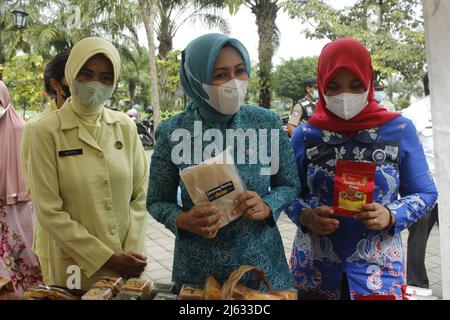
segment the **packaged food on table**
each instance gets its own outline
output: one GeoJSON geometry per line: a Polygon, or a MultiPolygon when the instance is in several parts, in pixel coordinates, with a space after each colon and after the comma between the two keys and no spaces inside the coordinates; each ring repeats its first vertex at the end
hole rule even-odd
{"type": "Polygon", "coordinates": [[[375,163],[371,163],[343,160],[337,160],[336,165],[334,192],[333,210],[336,215],[347,217],[351,217],[360,212],[359,206],[372,203],[373,194],[375,187],[374,178],[377,165],[375,163]]]}
{"type": "Polygon", "coordinates": [[[269,292],[263,292],[250,290],[245,293],[243,301],[244,300],[282,300],[284,299],[280,296],[274,295],[269,292]]]}
{"type": "Polygon", "coordinates": [[[123,280],[122,278],[110,277],[104,276],[106,277],[101,277],[93,286],[93,288],[108,288],[112,290],[114,295],[117,295],[120,291],[123,284],[123,280]]]}
{"type": "Polygon", "coordinates": [[[168,293],[159,292],[154,298],[153,300],[177,300],[177,295],[172,294],[168,293]]]}
{"type": "Polygon", "coordinates": [[[224,213],[220,221],[220,228],[239,218],[239,215],[233,215],[232,212],[235,207],[234,201],[237,195],[245,191],[245,186],[239,175],[229,148],[217,156],[204,161],[197,165],[186,168],[180,172],[180,176],[188,192],[190,197],[195,205],[209,202],[217,207],[220,211],[224,213]]]}
{"type": "Polygon", "coordinates": [[[82,296],[81,300],[112,300],[113,296],[113,292],[112,289],[108,288],[91,288],[86,294],[82,296]]]}
{"type": "Polygon", "coordinates": [[[281,300],[298,300],[298,291],[295,289],[290,289],[292,290],[276,291],[270,291],[269,293],[272,295],[278,296],[282,298],[281,300]]]}
{"type": "Polygon", "coordinates": [[[141,295],[141,299],[146,299],[150,298],[151,294],[152,286],[152,281],[150,280],[140,279],[136,278],[132,278],[127,280],[120,290],[123,292],[131,292],[138,293],[141,295]]]}
{"type": "Polygon", "coordinates": [[[44,285],[40,285],[33,287],[28,290],[24,292],[23,297],[27,299],[48,300],[79,300],[79,297],[70,293],[69,291],[59,287],[48,286],[44,285]]]}
{"type": "Polygon", "coordinates": [[[139,292],[126,291],[122,291],[113,299],[116,300],[139,300],[142,298],[143,294],[139,292]]]}
{"type": "Polygon", "coordinates": [[[222,286],[221,285],[214,277],[210,276],[206,278],[204,289],[204,299],[207,300],[220,300],[222,299],[221,294],[221,290],[222,286]]]}
{"type": "Polygon", "coordinates": [[[186,284],[184,284],[181,289],[179,295],[179,299],[182,300],[203,300],[204,298],[204,291],[203,287],[194,285],[186,284]]]}
{"type": "Polygon", "coordinates": [[[14,292],[14,287],[11,281],[4,278],[0,276],[0,292],[14,292]]]}
{"type": "Polygon", "coordinates": [[[172,293],[172,292],[175,287],[175,283],[171,282],[155,282],[151,290],[150,298],[152,299],[159,293],[172,293]]]}

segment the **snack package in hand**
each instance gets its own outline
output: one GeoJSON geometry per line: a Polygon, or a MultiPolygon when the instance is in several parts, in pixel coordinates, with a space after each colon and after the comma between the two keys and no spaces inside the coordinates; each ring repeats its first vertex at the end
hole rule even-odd
{"type": "Polygon", "coordinates": [[[245,186],[240,177],[235,165],[229,149],[228,149],[213,158],[211,158],[197,165],[185,169],[180,172],[181,178],[194,204],[198,205],[202,203],[209,202],[217,207],[220,211],[224,213],[220,221],[221,228],[240,217],[231,213],[235,207],[234,200],[240,193],[245,192],[245,186]]]}
{"type": "Polygon", "coordinates": [[[374,179],[377,165],[373,163],[360,162],[343,160],[337,160],[336,167],[336,171],[334,183],[334,194],[333,209],[335,214],[341,216],[350,217],[362,211],[357,208],[362,205],[373,203],[373,194],[375,186],[374,179]]]}

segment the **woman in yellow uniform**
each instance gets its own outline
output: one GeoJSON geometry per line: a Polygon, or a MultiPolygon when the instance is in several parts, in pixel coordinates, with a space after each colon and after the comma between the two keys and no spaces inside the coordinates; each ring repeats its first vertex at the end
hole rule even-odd
{"type": "Polygon", "coordinates": [[[148,162],[134,123],[124,114],[103,107],[103,103],[111,97],[116,86],[120,71],[120,55],[110,42],[100,38],[92,37],[81,40],[73,47],[65,68],[65,75],[72,95],[61,108],[40,119],[34,124],[29,157],[29,169],[31,189],[39,224],[50,234],[47,246],[48,260],[48,274],[44,276],[50,284],[73,287],[78,285],[82,289],[87,289],[101,276],[137,277],[142,273],[146,265],[144,250],[146,211],[145,207],[148,179],[148,162]]]}
{"type": "MultiPolygon", "coordinates": [[[[69,56],[69,53],[60,53],[53,58],[46,66],[44,72],[44,80],[46,92],[49,96],[55,99],[55,104],[51,104],[47,110],[28,120],[23,132],[21,148],[21,161],[24,180],[26,185],[28,194],[31,195],[31,191],[29,187],[28,168],[29,153],[33,124],[41,118],[46,116],[48,113],[61,108],[67,98],[70,97],[70,92],[64,74],[65,66],[69,56]]],[[[44,276],[48,274],[46,262],[48,261],[47,243],[48,235],[46,231],[37,222],[34,230],[33,251],[38,257],[42,271],[44,276]],[[36,238],[40,240],[38,244],[36,238]]],[[[44,282],[47,283],[49,279],[43,278],[44,282]]]]}

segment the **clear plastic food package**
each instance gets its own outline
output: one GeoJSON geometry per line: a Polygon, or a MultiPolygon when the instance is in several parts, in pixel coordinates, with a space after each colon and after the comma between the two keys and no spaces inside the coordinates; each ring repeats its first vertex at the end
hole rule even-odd
{"type": "Polygon", "coordinates": [[[233,215],[232,212],[236,206],[234,202],[237,195],[245,191],[246,187],[239,175],[229,148],[217,156],[204,161],[197,165],[185,169],[180,172],[181,178],[188,192],[190,197],[195,205],[203,203],[209,202],[216,206],[224,214],[221,219],[220,226],[222,227],[239,218],[239,215],[233,215]]]}
{"type": "Polygon", "coordinates": [[[204,300],[204,288],[200,286],[188,284],[184,284],[181,289],[179,295],[179,300],[204,300]]]}

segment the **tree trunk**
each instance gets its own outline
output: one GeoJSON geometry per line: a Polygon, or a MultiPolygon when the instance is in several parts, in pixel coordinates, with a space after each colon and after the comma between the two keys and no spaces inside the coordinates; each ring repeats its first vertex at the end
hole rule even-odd
{"type": "MultiPolygon", "coordinates": [[[[160,24],[158,32],[158,39],[159,43],[158,52],[159,59],[163,60],[167,59],[168,54],[173,48],[173,38],[171,33],[170,26],[171,20],[168,12],[170,8],[167,7],[167,5],[171,6],[173,5],[166,1],[162,1],[159,8],[160,24]]],[[[160,85],[161,101],[163,106],[167,107],[169,100],[167,86],[168,79],[168,75],[165,69],[161,67],[159,77],[160,85]]]]}
{"type": "Polygon", "coordinates": [[[159,56],[162,60],[166,58],[168,53],[173,49],[173,41],[172,36],[170,30],[170,17],[165,16],[165,11],[167,11],[163,8],[160,12],[160,18],[161,20],[159,34],[158,39],[159,43],[158,52],[159,56]]]}
{"type": "Polygon", "coordinates": [[[259,40],[258,52],[259,60],[259,67],[260,87],[259,106],[266,108],[270,108],[271,101],[272,75],[272,60],[274,53],[274,39],[276,35],[276,20],[278,8],[276,1],[266,0],[261,0],[259,1],[255,1],[251,8],[252,13],[256,15],[256,22],[258,30],[259,40]]]}
{"type": "Polygon", "coordinates": [[[132,107],[135,103],[135,95],[137,83],[137,81],[133,79],[128,81],[128,85],[130,98],[130,103],[132,107]]]}
{"type": "Polygon", "coordinates": [[[158,0],[151,0],[151,7],[149,16],[147,13],[145,4],[145,0],[139,0],[139,4],[141,12],[142,18],[145,28],[147,36],[148,44],[149,50],[148,48],[150,67],[151,93],[151,103],[153,108],[153,112],[154,130],[155,130],[160,121],[160,106],[159,99],[158,82],[158,78],[156,60],[156,55],[155,53],[156,49],[154,41],[154,23],[158,8],[158,0]]]}

